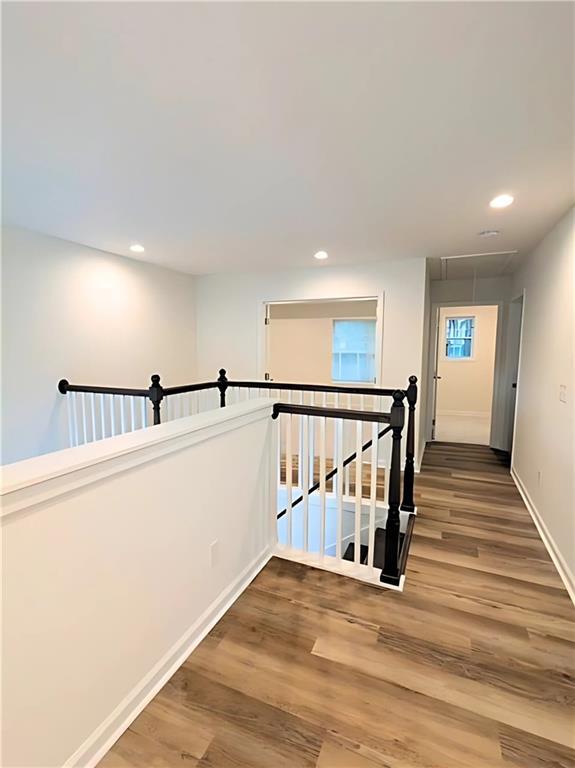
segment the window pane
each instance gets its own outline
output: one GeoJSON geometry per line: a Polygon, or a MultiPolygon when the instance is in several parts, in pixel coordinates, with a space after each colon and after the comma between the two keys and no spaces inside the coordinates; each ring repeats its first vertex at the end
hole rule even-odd
{"type": "Polygon", "coordinates": [[[456,318],[446,318],[446,357],[453,359],[463,359],[471,357],[474,328],[474,317],[460,317],[456,318]]]}
{"type": "Polygon", "coordinates": [[[452,339],[447,341],[446,348],[446,356],[449,358],[467,358],[471,357],[471,339],[452,339]]]}
{"type": "Polygon", "coordinates": [[[336,381],[355,382],[373,382],[375,375],[375,320],[334,320],[333,331],[332,379],[336,381]]]}

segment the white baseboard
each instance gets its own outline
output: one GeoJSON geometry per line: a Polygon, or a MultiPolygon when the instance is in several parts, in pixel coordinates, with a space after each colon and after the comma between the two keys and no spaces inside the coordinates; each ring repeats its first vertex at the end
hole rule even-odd
{"type": "Polygon", "coordinates": [[[92,733],[79,748],[64,764],[63,768],[94,768],[121,735],[182,664],[194,649],[208,633],[271,558],[274,552],[267,547],[258,557],[249,564],[231,586],[224,590],[208,608],[154,666],[146,676],[139,681],[125,698],[116,708],[92,733]]]}
{"type": "Polygon", "coordinates": [[[523,483],[515,469],[511,467],[510,473],[529,512],[545,546],[563,582],[571,600],[575,604],[575,577],[558,548],[542,517],[541,517],[523,483]]]}

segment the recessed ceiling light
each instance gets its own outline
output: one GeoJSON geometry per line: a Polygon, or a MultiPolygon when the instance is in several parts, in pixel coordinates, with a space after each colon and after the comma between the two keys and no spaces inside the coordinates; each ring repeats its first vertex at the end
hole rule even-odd
{"type": "Polygon", "coordinates": [[[328,253],[324,251],[319,251],[314,254],[314,258],[318,260],[324,260],[328,258],[328,253]]]}
{"type": "Polygon", "coordinates": [[[490,207],[495,208],[504,208],[512,204],[514,200],[513,196],[509,194],[502,194],[497,196],[490,201],[490,207]]]}
{"type": "Polygon", "coordinates": [[[134,252],[135,253],[142,253],[146,250],[145,249],[141,244],[135,243],[130,246],[130,251],[134,252]]]}
{"type": "Polygon", "coordinates": [[[499,230],[484,230],[480,232],[477,234],[481,237],[492,237],[497,236],[501,233],[500,232],[499,230]]]}

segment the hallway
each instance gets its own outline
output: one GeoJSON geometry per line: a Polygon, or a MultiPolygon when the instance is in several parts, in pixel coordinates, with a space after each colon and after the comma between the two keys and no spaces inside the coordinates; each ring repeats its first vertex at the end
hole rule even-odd
{"type": "Polygon", "coordinates": [[[99,764],[107,768],[178,766],[273,768],[305,766],[324,768],[564,768],[575,766],[574,674],[575,662],[575,611],[503,461],[487,447],[436,443],[428,446],[421,474],[416,479],[418,513],[403,593],[380,590],[329,573],[274,558],[99,764]]]}

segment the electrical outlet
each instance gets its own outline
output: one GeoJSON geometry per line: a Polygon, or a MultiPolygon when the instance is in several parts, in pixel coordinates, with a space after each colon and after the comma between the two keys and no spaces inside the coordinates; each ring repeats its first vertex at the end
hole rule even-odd
{"type": "Polygon", "coordinates": [[[563,384],[562,383],[559,387],[559,398],[560,402],[567,403],[567,386],[563,384]]]}
{"type": "Polygon", "coordinates": [[[219,544],[218,540],[214,540],[210,546],[210,567],[214,568],[218,563],[218,556],[219,544]]]}

